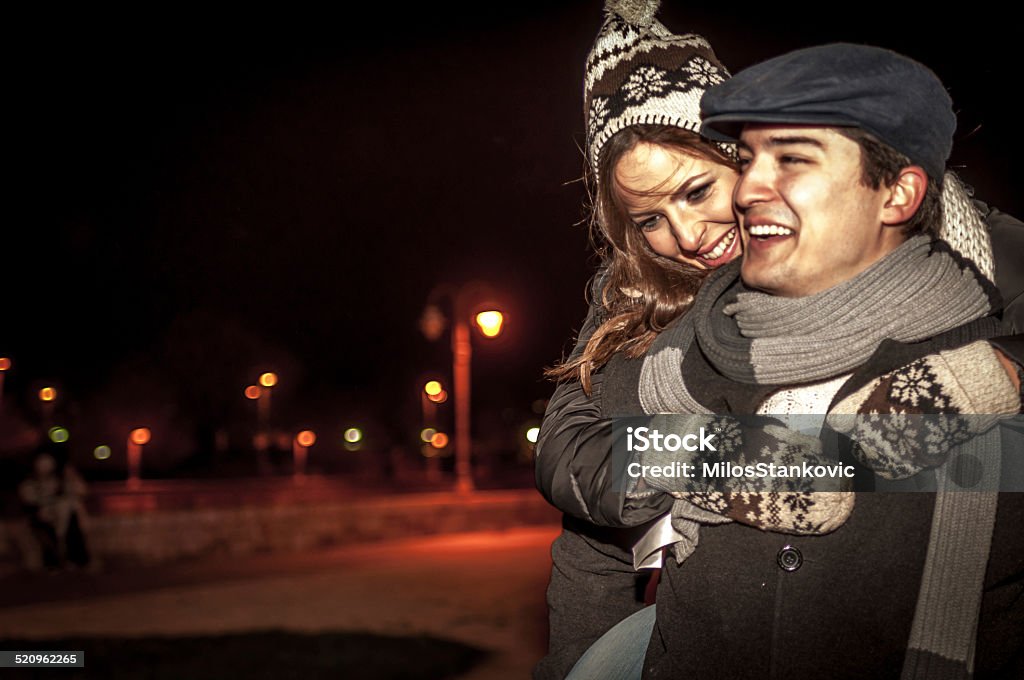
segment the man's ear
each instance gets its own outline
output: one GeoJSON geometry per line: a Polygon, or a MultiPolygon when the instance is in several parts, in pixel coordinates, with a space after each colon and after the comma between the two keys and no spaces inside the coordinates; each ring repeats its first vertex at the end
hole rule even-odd
{"type": "Polygon", "coordinates": [[[888,188],[889,194],[882,211],[882,223],[888,226],[894,226],[906,223],[915,215],[923,200],[926,192],[928,180],[926,172],[920,166],[907,166],[901,170],[895,182],[888,188]]]}

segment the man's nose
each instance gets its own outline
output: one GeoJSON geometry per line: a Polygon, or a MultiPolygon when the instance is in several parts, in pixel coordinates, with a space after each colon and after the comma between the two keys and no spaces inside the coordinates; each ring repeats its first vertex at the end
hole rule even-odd
{"type": "Polygon", "coordinates": [[[749,160],[743,171],[735,188],[734,201],[739,210],[745,210],[758,203],[770,200],[774,194],[773,184],[774,180],[774,173],[768,160],[755,158],[749,160]]]}

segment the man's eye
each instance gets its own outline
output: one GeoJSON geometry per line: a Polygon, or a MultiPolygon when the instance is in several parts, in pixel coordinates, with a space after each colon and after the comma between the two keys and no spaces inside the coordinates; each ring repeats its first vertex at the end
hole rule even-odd
{"type": "Polygon", "coordinates": [[[780,163],[789,165],[807,163],[806,159],[794,156],[784,155],[779,158],[780,163]]]}
{"type": "Polygon", "coordinates": [[[654,231],[658,227],[661,217],[662,216],[654,216],[635,223],[640,230],[646,232],[654,231]]]}

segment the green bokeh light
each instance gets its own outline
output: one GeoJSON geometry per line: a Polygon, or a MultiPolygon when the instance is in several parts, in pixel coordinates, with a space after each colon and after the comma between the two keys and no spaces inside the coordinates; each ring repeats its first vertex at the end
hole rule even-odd
{"type": "Polygon", "coordinates": [[[60,426],[56,426],[49,429],[48,433],[49,439],[55,443],[64,443],[68,441],[70,437],[68,430],[60,426]]]}

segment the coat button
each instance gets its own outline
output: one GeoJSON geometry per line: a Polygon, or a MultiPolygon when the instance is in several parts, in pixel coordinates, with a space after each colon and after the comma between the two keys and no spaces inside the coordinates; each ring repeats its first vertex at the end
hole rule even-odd
{"type": "Polygon", "coordinates": [[[799,569],[802,565],[803,561],[803,557],[800,551],[795,547],[786,544],[778,553],[777,558],[777,562],[780,568],[788,572],[793,572],[799,569]]]}

